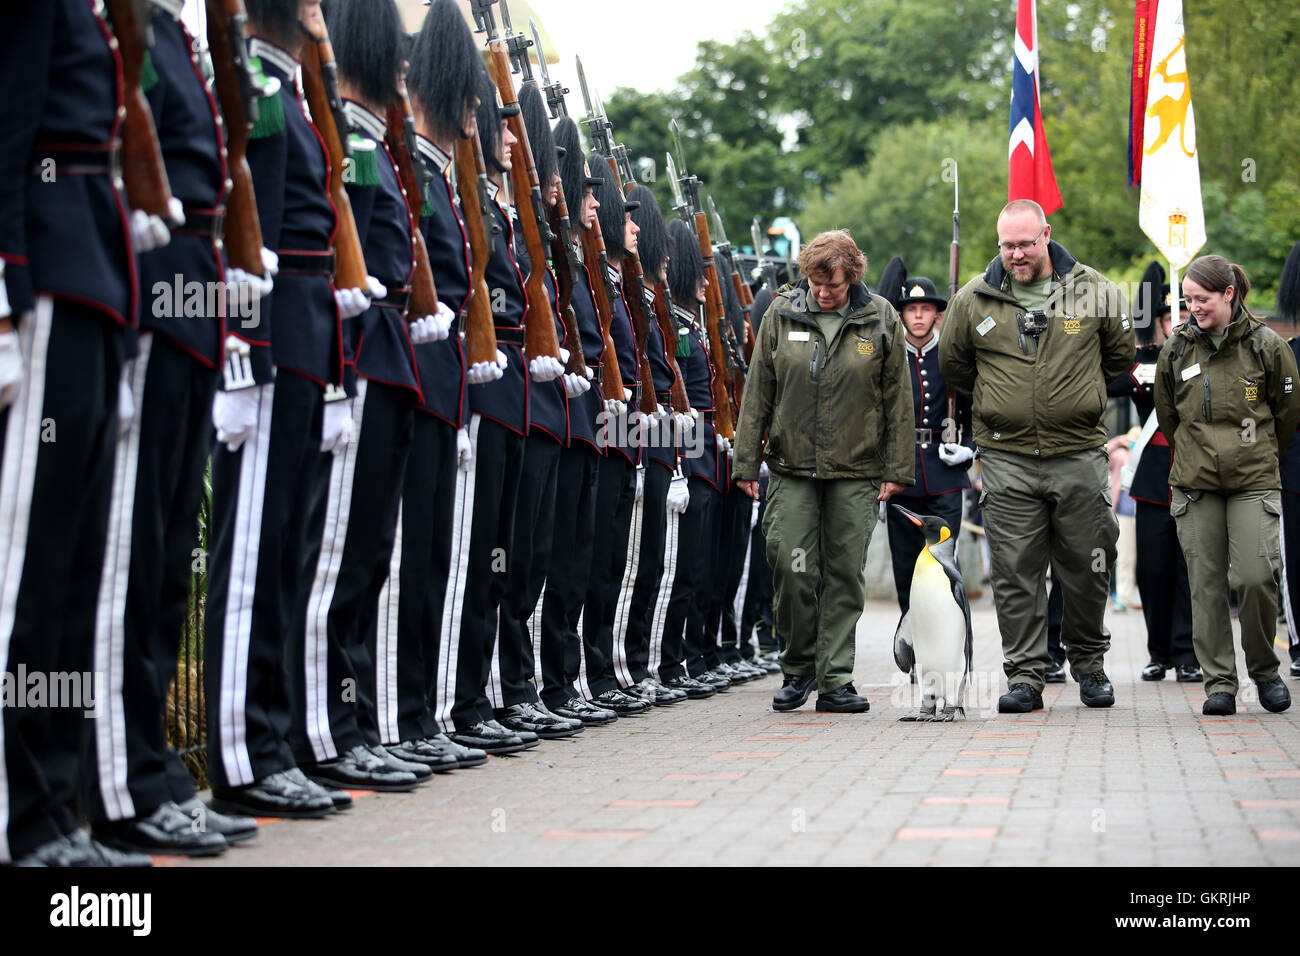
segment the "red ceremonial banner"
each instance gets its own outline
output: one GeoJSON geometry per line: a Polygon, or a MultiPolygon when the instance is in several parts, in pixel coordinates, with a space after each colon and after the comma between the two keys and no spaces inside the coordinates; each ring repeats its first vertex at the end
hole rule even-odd
{"type": "Polygon", "coordinates": [[[1138,185],[1141,181],[1149,65],[1154,39],[1154,29],[1158,0],[1136,0],[1134,28],[1134,46],[1132,64],[1129,145],[1129,185],[1138,185]]]}

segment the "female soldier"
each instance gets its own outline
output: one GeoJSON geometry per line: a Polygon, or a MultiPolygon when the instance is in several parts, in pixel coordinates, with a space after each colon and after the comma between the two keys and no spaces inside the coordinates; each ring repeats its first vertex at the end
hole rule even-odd
{"type": "Polygon", "coordinates": [[[1186,559],[1193,606],[1193,645],[1205,675],[1205,714],[1235,714],[1236,672],[1228,607],[1229,589],[1237,590],[1242,644],[1250,677],[1257,685],[1261,705],[1270,712],[1286,711],[1291,701],[1272,649],[1280,568],[1279,540],[1280,496],[1279,459],[1300,423],[1300,405],[1294,393],[1298,365],[1287,344],[1246,309],[1243,302],[1251,284],[1243,270],[1220,256],[1205,256],[1189,265],[1182,286],[1191,319],[1176,330],[1164,347],[1157,363],[1156,408],[1160,429],[1173,447],[1171,512],[1186,559]]]}

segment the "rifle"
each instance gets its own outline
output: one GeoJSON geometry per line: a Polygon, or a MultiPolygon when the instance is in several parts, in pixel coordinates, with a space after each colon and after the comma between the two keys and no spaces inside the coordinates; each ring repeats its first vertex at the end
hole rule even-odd
{"type": "Polygon", "coordinates": [[[388,106],[386,114],[387,140],[397,166],[398,175],[406,193],[414,256],[414,268],[410,280],[410,297],[406,318],[411,321],[435,314],[439,302],[429,261],[427,248],[419,222],[425,189],[431,178],[423,164],[414,161],[417,154],[415,122],[403,79],[398,86],[399,99],[388,106]]]}
{"type": "Polygon", "coordinates": [[[316,36],[303,30],[307,38],[301,61],[302,83],[313,122],[322,138],[330,161],[329,193],[336,212],[336,227],[332,243],[337,257],[334,280],[335,288],[359,289],[369,296],[368,271],[348,195],[344,186],[345,168],[351,161],[346,139],[349,128],[338,89],[338,74],[333,51],[327,35],[316,36]]]}
{"type": "MultiPolygon", "coordinates": [[[[724,311],[707,220],[699,201],[699,179],[685,171],[684,163],[680,177],[671,153],[667,157],[669,172],[675,198],[675,207],[682,218],[694,227],[704,263],[707,282],[705,310],[706,329],[709,340],[709,350],[715,371],[712,381],[716,432],[729,440],[734,437],[731,403],[723,372],[727,367],[720,330],[724,315],[724,311]]],[[[679,154],[683,154],[677,125],[674,119],[672,128],[679,154]]]]}
{"type": "MultiPolygon", "coordinates": [[[[658,408],[657,397],[647,353],[649,316],[647,310],[644,272],[637,252],[629,251],[623,257],[621,268],[624,286],[632,291],[625,297],[634,332],[634,349],[638,366],[638,409],[645,414],[654,414],[658,408]]],[[[580,85],[587,112],[588,128],[595,150],[605,157],[611,169],[616,186],[622,191],[629,189],[634,185],[627,159],[626,150],[613,144],[612,127],[599,102],[594,108],[579,58],[577,62],[580,85]]]]}
{"type": "Polygon", "coordinates": [[[497,350],[494,324],[485,277],[488,261],[492,252],[488,236],[500,232],[492,213],[488,196],[486,170],[477,129],[475,126],[469,136],[462,135],[456,138],[454,164],[461,209],[471,249],[470,299],[466,306],[466,318],[462,325],[467,364],[495,363],[497,350]]]}
{"type": "Polygon", "coordinates": [[[265,275],[260,250],[263,244],[253,182],[246,155],[250,131],[258,116],[258,95],[247,60],[245,33],[247,17],[242,0],[206,0],[208,28],[207,36],[214,77],[214,84],[227,130],[227,160],[231,185],[226,200],[224,242],[230,267],[261,277],[265,275]]]}
{"type": "Polygon", "coordinates": [[[122,174],[129,207],[157,216],[172,228],[180,225],[172,213],[173,198],[151,110],[141,88],[141,78],[146,51],[152,44],[149,7],[145,0],[107,0],[107,5],[122,60],[125,112],[122,128],[122,174]]]}
{"type": "MultiPolygon", "coordinates": [[[[718,236],[717,253],[725,258],[728,264],[733,291],[742,310],[753,302],[752,295],[747,297],[748,285],[741,280],[738,266],[733,247],[727,238],[723,222],[710,195],[707,199],[708,207],[714,221],[718,236]]],[[[732,322],[727,320],[725,339],[733,385],[733,391],[738,409],[741,404],[745,377],[748,371],[747,358],[741,358],[741,347],[737,340],[732,322]]],[[[748,316],[743,316],[743,325],[747,355],[752,355],[753,332],[748,316]]]]}
{"type": "MultiPolygon", "coordinates": [[[[954,192],[953,237],[950,249],[949,278],[949,302],[958,290],[960,281],[959,276],[960,243],[959,225],[960,221],[959,206],[959,176],[957,164],[954,160],[954,192]]],[[[956,433],[956,408],[955,395],[950,387],[947,400],[947,420],[945,424],[945,432],[950,426],[954,432],[954,441],[960,441],[960,435],[956,433]]],[[[945,440],[949,437],[945,435],[945,440]]]]}
{"type": "Polygon", "coordinates": [[[523,320],[527,355],[530,359],[546,355],[558,359],[559,343],[555,328],[555,321],[544,279],[547,257],[545,244],[552,239],[532,153],[513,85],[511,60],[520,57],[527,63],[527,41],[509,28],[508,11],[503,2],[503,13],[506,17],[507,35],[503,36],[498,30],[491,8],[494,0],[474,0],[475,15],[487,29],[490,72],[498,90],[503,108],[515,107],[514,115],[507,118],[507,123],[517,142],[511,147],[511,190],[529,260],[530,270],[524,282],[528,306],[523,320]],[[532,216],[524,209],[522,193],[526,190],[532,202],[532,216]]]}
{"type": "Polygon", "coordinates": [[[779,287],[775,266],[764,254],[759,221],[756,216],[751,223],[751,237],[761,272],[762,282],[769,293],[775,296],[779,287]]]}

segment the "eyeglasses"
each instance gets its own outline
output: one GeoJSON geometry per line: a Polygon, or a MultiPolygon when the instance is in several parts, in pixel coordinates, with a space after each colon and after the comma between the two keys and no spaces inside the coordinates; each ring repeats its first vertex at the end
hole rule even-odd
{"type": "Polygon", "coordinates": [[[1024,242],[999,242],[998,247],[1003,254],[1013,254],[1018,251],[1021,252],[1026,252],[1035,247],[1045,232],[1046,226],[1044,226],[1032,241],[1024,242]]]}

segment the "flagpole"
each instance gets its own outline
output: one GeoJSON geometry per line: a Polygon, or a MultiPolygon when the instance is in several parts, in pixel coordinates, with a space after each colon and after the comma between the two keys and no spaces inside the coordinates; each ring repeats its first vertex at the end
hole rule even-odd
{"type": "Polygon", "coordinates": [[[1170,259],[1169,263],[1170,269],[1170,296],[1171,318],[1171,331],[1178,328],[1181,323],[1179,298],[1180,292],[1178,277],[1178,270],[1170,259]]]}

